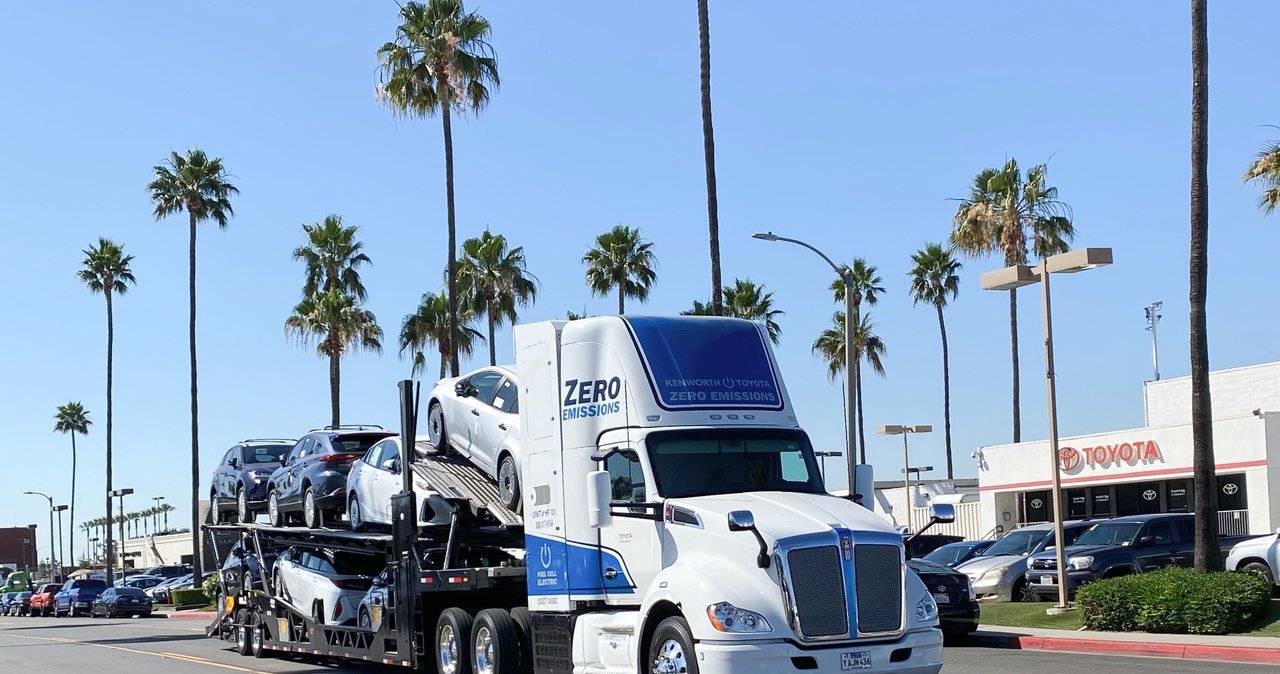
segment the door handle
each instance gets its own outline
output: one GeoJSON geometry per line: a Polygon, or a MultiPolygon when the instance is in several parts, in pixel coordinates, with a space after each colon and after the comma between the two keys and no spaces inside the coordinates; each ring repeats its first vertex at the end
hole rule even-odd
{"type": "Polygon", "coordinates": [[[618,575],[617,569],[610,567],[605,569],[603,574],[606,579],[611,580],[615,579],[618,575]]]}
{"type": "Polygon", "coordinates": [[[508,430],[507,424],[503,423],[498,423],[498,428],[505,431],[508,430]]]}
{"type": "Polygon", "coordinates": [[[476,416],[480,416],[480,414],[478,410],[474,409],[472,409],[471,412],[472,415],[476,416]]]}

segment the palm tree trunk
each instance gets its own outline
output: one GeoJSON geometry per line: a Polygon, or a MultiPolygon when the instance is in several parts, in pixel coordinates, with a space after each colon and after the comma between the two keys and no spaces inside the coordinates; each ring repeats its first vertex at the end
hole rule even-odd
{"type": "Polygon", "coordinates": [[[861,371],[860,362],[855,362],[855,396],[857,400],[857,409],[860,461],[861,465],[867,463],[866,455],[865,426],[863,415],[863,403],[861,371]]]}
{"type": "Polygon", "coordinates": [[[949,360],[948,345],[942,304],[936,302],[942,345],[944,384],[944,428],[947,474],[947,480],[954,479],[954,475],[951,438],[949,380],[949,360]]]}
{"type": "Polygon", "coordinates": [[[331,347],[329,355],[329,373],[331,393],[331,424],[335,427],[340,426],[340,354],[335,352],[331,347]]]}
{"type": "Polygon", "coordinates": [[[458,299],[456,290],[457,262],[456,256],[457,252],[454,187],[453,147],[451,128],[450,105],[451,96],[445,80],[441,80],[440,103],[443,124],[445,159],[448,242],[447,275],[448,333],[450,337],[449,353],[452,377],[458,377],[460,370],[458,348],[459,325],[458,320],[458,299]]]}
{"type": "Polygon", "coordinates": [[[444,379],[446,375],[447,358],[446,349],[441,349],[440,356],[440,360],[439,379],[444,379]]]}
{"type": "Polygon", "coordinates": [[[1198,572],[1222,569],[1221,551],[1218,544],[1216,465],[1213,443],[1206,318],[1208,237],[1208,189],[1207,185],[1208,131],[1208,49],[1206,0],[1192,0],[1192,47],[1193,77],[1190,210],[1191,214],[1190,259],[1190,352],[1194,487],[1195,493],[1195,537],[1194,566],[1198,572]]]}
{"type": "Polygon", "coordinates": [[[624,300],[625,296],[624,291],[624,283],[620,281],[618,289],[618,314],[623,316],[624,312],[624,300]]]}
{"type": "Polygon", "coordinates": [[[1012,408],[1013,424],[1013,443],[1021,442],[1020,421],[1020,387],[1017,318],[1017,307],[1016,290],[1010,290],[1010,315],[1012,359],[1013,404],[1012,408]]]}
{"type": "MultiPolygon", "coordinates": [[[[106,417],[106,515],[108,523],[113,513],[111,492],[113,488],[113,342],[114,338],[113,307],[111,288],[107,285],[104,289],[107,313],[107,356],[106,417]]],[[[108,581],[112,580],[112,534],[108,525],[105,537],[106,541],[105,568],[108,581]]]]}
{"type": "Polygon", "coordinates": [[[190,309],[189,332],[191,385],[190,389],[191,399],[191,505],[192,561],[193,579],[202,577],[200,546],[199,490],[200,484],[199,467],[197,361],[196,340],[196,245],[197,223],[196,215],[188,204],[189,224],[189,297],[190,309]]]}
{"type": "Polygon", "coordinates": [[[712,292],[711,297],[713,315],[724,316],[720,262],[718,214],[713,127],[712,123],[708,0],[698,0],[697,8],[699,25],[701,106],[707,191],[707,199],[712,292]]]}
{"type": "MultiPolygon", "coordinates": [[[[72,460],[71,493],[69,513],[69,530],[74,532],[75,526],[75,501],[76,469],[77,459],[75,441],[76,430],[71,430],[72,452],[72,460]]],[[[76,559],[74,553],[75,537],[73,533],[69,543],[70,559],[73,565],[76,565],[76,559]]]]}
{"type": "Polygon", "coordinates": [[[494,342],[495,336],[495,301],[492,299],[488,299],[486,308],[488,327],[488,341],[490,360],[490,366],[496,365],[496,346],[494,342]]]}

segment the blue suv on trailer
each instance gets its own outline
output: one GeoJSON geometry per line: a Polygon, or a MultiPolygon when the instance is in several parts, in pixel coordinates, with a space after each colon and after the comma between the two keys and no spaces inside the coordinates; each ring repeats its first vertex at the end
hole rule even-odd
{"type": "Polygon", "coordinates": [[[274,471],[282,465],[286,456],[298,441],[294,439],[249,439],[237,443],[226,452],[213,474],[210,498],[211,517],[218,524],[230,521],[249,523],[254,521],[257,514],[266,511],[268,486],[268,480],[274,471]]]}
{"type": "Polygon", "coordinates": [[[378,426],[361,425],[357,426],[331,426],[312,431],[298,440],[281,465],[268,479],[267,492],[267,510],[272,526],[285,526],[293,513],[301,514],[307,527],[319,528],[345,510],[347,476],[355,460],[361,458],[373,444],[385,438],[397,435],[378,426]]]}

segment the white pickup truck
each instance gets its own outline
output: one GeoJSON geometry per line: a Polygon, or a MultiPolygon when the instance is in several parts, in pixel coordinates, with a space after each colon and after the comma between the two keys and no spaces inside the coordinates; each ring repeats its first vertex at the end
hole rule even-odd
{"type": "Polygon", "coordinates": [[[1274,589],[1277,585],[1277,569],[1280,569],[1280,528],[1276,533],[1246,540],[1236,544],[1230,550],[1224,564],[1226,570],[1251,572],[1270,582],[1274,589]]]}

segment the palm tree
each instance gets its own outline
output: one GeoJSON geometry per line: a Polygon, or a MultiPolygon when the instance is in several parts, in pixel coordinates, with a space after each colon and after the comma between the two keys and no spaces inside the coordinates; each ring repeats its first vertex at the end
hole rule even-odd
{"type": "MultiPolygon", "coordinates": [[[[874,334],[874,325],[870,320],[869,314],[855,316],[853,330],[855,368],[861,369],[861,361],[865,359],[875,373],[884,376],[885,372],[882,360],[886,348],[880,337],[874,334]]],[[[842,371],[844,365],[845,343],[845,312],[836,312],[833,316],[833,325],[822,332],[812,346],[814,352],[821,354],[828,364],[828,376],[832,379],[842,371]]],[[[857,402],[857,424],[860,429],[864,427],[862,402],[861,381],[855,379],[855,398],[857,402]]],[[[866,464],[866,449],[864,440],[860,447],[860,463],[866,464]]]]}
{"type": "Polygon", "coordinates": [[[1259,153],[1257,160],[1253,163],[1243,177],[1245,182],[1254,182],[1263,189],[1263,193],[1260,197],[1258,205],[1268,216],[1280,205],[1280,143],[1272,143],[1259,153]]]}
{"type": "MultiPolygon", "coordinates": [[[[1046,164],[1035,165],[1023,176],[1015,159],[1009,158],[1001,169],[986,168],[974,178],[969,196],[962,201],[954,218],[951,242],[956,249],[971,257],[982,257],[1001,252],[1006,266],[1026,264],[1028,259],[1028,242],[1035,257],[1040,258],[1067,251],[1074,234],[1070,208],[1058,199],[1057,189],[1046,184],[1046,164]]],[[[1020,381],[1019,377],[1016,290],[1010,290],[1010,320],[1013,384],[1013,442],[1020,442],[1020,381]]]]}
{"type": "MultiPolygon", "coordinates": [[[[864,258],[855,258],[850,265],[841,265],[839,277],[830,284],[836,303],[844,303],[846,288],[843,276],[848,275],[852,278],[852,304],[855,315],[860,314],[863,302],[870,306],[876,305],[879,297],[886,291],[881,286],[882,280],[878,275],[878,267],[869,264],[864,258]]],[[[851,404],[858,406],[861,387],[861,360],[855,360],[853,364],[854,398],[851,404]]],[[[863,455],[865,457],[865,431],[858,420],[850,437],[858,437],[863,455]]]]}
{"type": "MultiPolygon", "coordinates": [[[[98,245],[83,251],[86,257],[82,262],[83,268],[77,272],[77,276],[92,293],[101,293],[105,297],[107,318],[106,423],[106,512],[109,517],[113,509],[110,494],[113,488],[113,359],[114,329],[113,296],[123,296],[131,284],[137,284],[130,265],[134,257],[124,253],[123,247],[105,238],[99,238],[98,245]]],[[[111,543],[110,532],[108,532],[107,545],[111,543]]],[[[110,578],[110,566],[108,561],[107,571],[110,578]]]]}
{"type": "MultiPolygon", "coordinates": [[[[216,222],[220,229],[225,229],[233,211],[229,197],[238,194],[238,189],[232,184],[220,158],[209,158],[202,150],[192,149],[184,156],[173,151],[165,162],[153,168],[155,178],[147,187],[154,206],[154,218],[160,220],[172,214],[185,211],[189,221],[189,329],[191,390],[191,503],[192,531],[199,531],[199,499],[200,495],[196,337],[196,229],[199,222],[209,220],[216,222]]],[[[194,578],[202,575],[199,537],[193,537],[193,558],[192,563],[194,578]]]]}
{"type": "Polygon", "coordinates": [[[937,312],[942,345],[943,362],[945,447],[948,479],[954,478],[951,440],[948,345],[943,310],[949,300],[957,297],[959,280],[958,272],[962,265],[955,259],[952,249],[943,247],[940,243],[930,243],[911,257],[914,265],[908,275],[911,279],[910,292],[914,304],[923,303],[933,305],[937,312]]]}
{"type": "MultiPolygon", "coordinates": [[[[443,294],[428,293],[422,296],[420,304],[416,312],[406,315],[403,320],[399,340],[401,357],[408,351],[412,353],[413,362],[412,375],[417,376],[425,367],[425,349],[430,344],[436,345],[440,356],[439,378],[444,379],[450,352],[447,297],[443,294]]],[[[459,352],[468,357],[473,353],[475,342],[484,340],[484,336],[472,327],[473,315],[465,312],[460,315],[459,352]]]]}
{"type": "MultiPolygon", "coordinates": [[[[379,93],[381,99],[401,116],[427,117],[439,112],[443,121],[448,227],[447,292],[449,312],[449,335],[457,335],[459,329],[453,160],[451,110],[480,112],[490,99],[490,87],[498,88],[500,81],[493,50],[489,42],[490,22],[478,14],[465,12],[461,0],[429,0],[425,3],[409,1],[400,7],[401,24],[397,27],[395,41],[385,43],[377,52],[381,65],[379,93]]],[[[450,348],[451,375],[459,375],[458,349],[450,348]]],[[[454,337],[450,346],[461,343],[454,337]]]]}
{"type": "Polygon", "coordinates": [[[292,254],[294,260],[303,261],[306,266],[303,296],[308,297],[322,290],[327,291],[337,287],[354,295],[357,300],[364,301],[367,295],[357,268],[362,265],[371,263],[370,258],[363,252],[364,244],[355,238],[359,226],[343,226],[342,216],[329,214],[321,223],[301,226],[308,239],[307,244],[296,248],[292,254]]]}
{"type": "Polygon", "coordinates": [[[536,278],[527,272],[523,247],[508,248],[505,236],[491,234],[487,229],[481,236],[463,241],[462,256],[458,269],[458,286],[472,315],[485,314],[487,319],[490,365],[496,365],[495,327],[507,319],[514,323],[517,318],[516,306],[526,306],[537,298],[536,278]]]}
{"type": "MultiPolygon", "coordinates": [[[[55,416],[54,432],[70,433],[71,437],[72,455],[70,512],[69,528],[75,530],[75,507],[77,454],[75,443],[76,434],[87,435],[89,427],[92,423],[88,417],[88,413],[79,401],[71,401],[58,407],[55,416]]],[[[75,560],[74,549],[75,542],[73,535],[70,544],[70,559],[75,560]]]]}
{"type": "Polygon", "coordinates": [[[725,315],[722,293],[721,266],[719,243],[718,211],[711,95],[708,0],[698,0],[697,6],[699,29],[701,109],[704,144],[704,159],[706,176],[712,297],[711,302],[712,315],[725,315]]]}
{"type": "MultiPolygon", "coordinates": [[[[772,292],[765,292],[764,285],[758,285],[748,279],[735,279],[734,285],[723,289],[724,306],[723,315],[729,317],[750,320],[760,323],[764,326],[771,342],[776,345],[780,339],[780,327],[775,319],[785,313],[774,308],[772,292]]],[[[681,312],[684,315],[714,316],[714,305],[695,300],[691,309],[681,312]]]]}
{"type": "Polygon", "coordinates": [[[652,251],[653,243],[640,239],[640,230],[619,225],[596,238],[596,246],[583,255],[582,262],[587,265],[586,279],[594,294],[604,296],[616,287],[618,295],[618,312],[621,316],[625,311],[624,301],[627,296],[643,302],[647,299],[650,288],[655,280],[656,259],[652,251]]]}
{"type": "Polygon", "coordinates": [[[1218,541],[1217,493],[1209,376],[1206,309],[1209,218],[1207,172],[1208,146],[1208,49],[1206,0],[1191,0],[1193,82],[1191,143],[1190,238],[1190,335],[1191,415],[1193,446],[1193,473],[1195,512],[1194,568],[1198,571],[1213,571],[1222,569],[1222,556],[1218,541]]]}
{"type": "Polygon", "coordinates": [[[315,342],[318,355],[329,358],[332,425],[340,425],[340,359],[344,353],[360,348],[380,352],[383,333],[372,313],[362,308],[354,296],[339,287],[304,298],[285,321],[285,332],[304,344],[315,342]]]}

